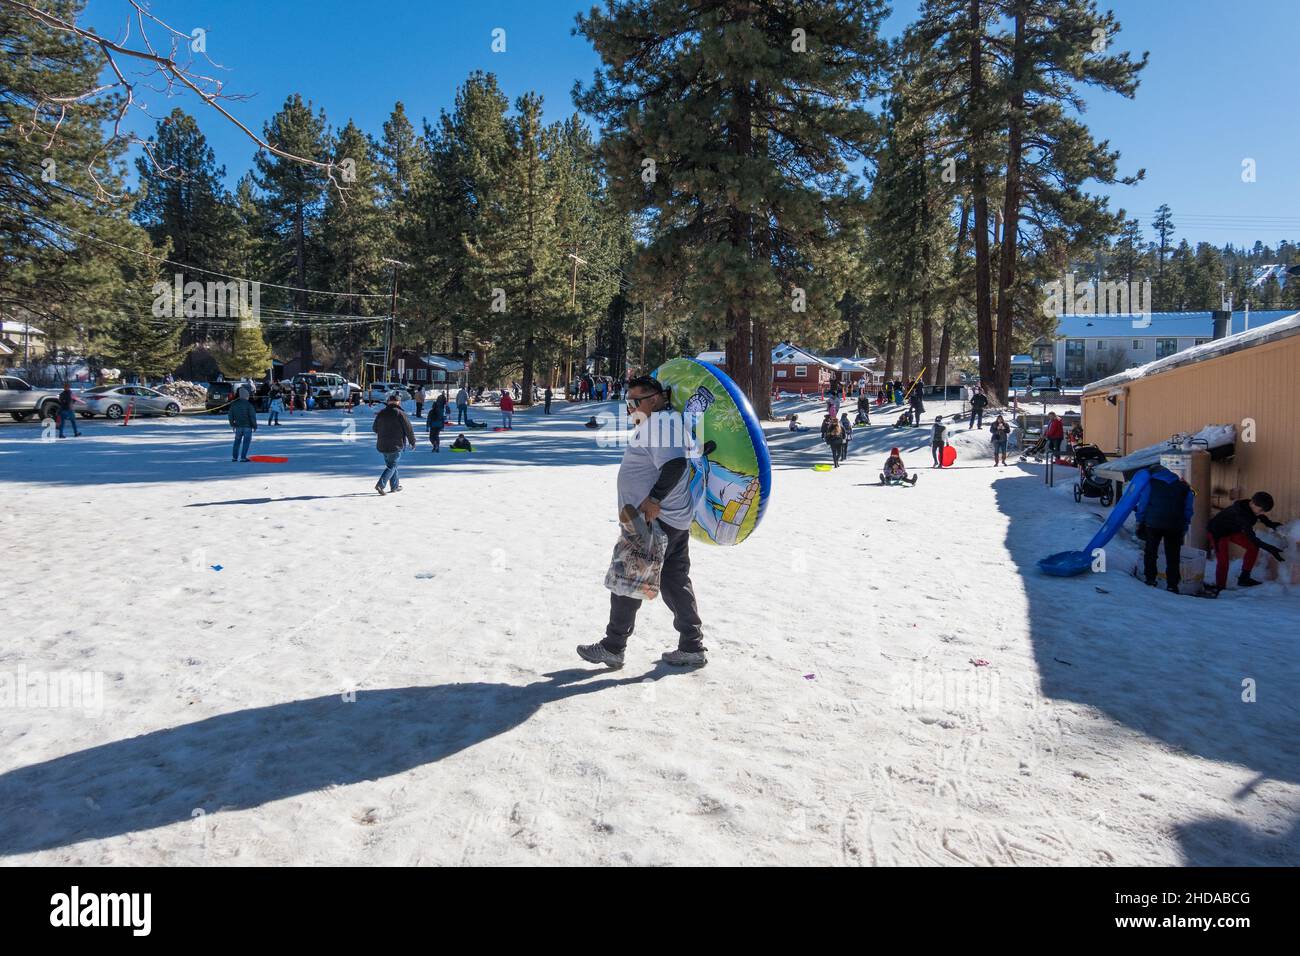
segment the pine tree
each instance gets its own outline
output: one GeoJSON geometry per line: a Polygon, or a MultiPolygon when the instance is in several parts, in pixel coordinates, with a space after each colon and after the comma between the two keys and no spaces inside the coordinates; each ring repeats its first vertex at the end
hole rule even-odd
{"type": "MultiPolygon", "coordinates": [[[[337,136],[333,149],[333,161],[347,176],[342,184],[346,191],[332,190],[328,193],[320,224],[320,255],[317,266],[319,287],[332,291],[355,293],[381,288],[389,281],[382,258],[393,241],[379,205],[381,168],[373,145],[354,123],[350,121],[337,136]]],[[[359,350],[369,336],[370,326],[358,324],[338,326],[326,341],[335,349],[337,362],[347,368],[359,367],[359,350]]],[[[340,298],[333,307],[355,315],[369,315],[390,308],[390,300],[340,298]]]]}
{"type": "Polygon", "coordinates": [[[1171,293],[1165,282],[1165,265],[1169,248],[1169,241],[1175,233],[1175,229],[1170,208],[1166,203],[1157,208],[1151,225],[1158,238],[1157,249],[1157,274],[1153,294],[1156,311],[1170,310],[1171,293]]]}
{"type": "Polygon", "coordinates": [[[646,215],[654,230],[646,254],[648,271],[680,276],[699,334],[726,339],[727,369],[762,417],[770,414],[770,348],[773,322],[799,302],[815,314],[831,314],[840,294],[816,274],[816,253],[834,240],[840,222],[857,197],[847,164],[874,143],[874,123],[860,104],[870,96],[885,53],[877,34],[884,6],[876,0],[813,0],[795,5],[757,3],[747,0],[629,0],[579,15],[577,30],[593,43],[604,64],[591,85],[574,89],[579,107],[603,120],[601,147],[612,192],[622,209],[646,215]]]}
{"type": "Polygon", "coordinates": [[[478,239],[469,247],[474,262],[473,281],[478,291],[477,312],[471,323],[480,343],[490,344],[489,368],[501,375],[520,370],[525,396],[531,396],[540,343],[552,338],[560,326],[572,320],[565,281],[567,259],[561,249],[557,220],[560,201],[558,170],[546,161],[556,148],[557,131],[541,125],[541,98],[528,93],[516,102],[517,116],[510,124],[507,148],[479,224],[478,239]]]}
{"type": "Polygon", "coordinates": [[[234,332],[234,345],[229,352],[219,353],[217,357],[218,364],[224,376],[231,380],[249,379],[256,380],[264,377],[270,372],[272,361],[272,352],[263,335],[260,322],[253,318],[245,316],[240,320],[234,332]]]}
{"type": "MultiPolygon", "coordinates": [[[[302,289],[309,287],[309,275],[315,273],[320,254],[319,222],[329,182],[323,170],[260,151],[255,158],[255,183],[259,190],[259,210],[267,252],[269,279],[302,289]]],[[[315,114],[297,93],[290,95],[281,109],[265,124],[264,137],[267,142],[291,154],[323,161],[329,151],[324,111],[315,114]]],[[[301,322],[298,337],[298,352],[304,367],[308,367],[312,356],[311,330],[301,322]]],[[[309,305],[305,292],[293,292],[292,307],[305,312],[309,305]]]]}

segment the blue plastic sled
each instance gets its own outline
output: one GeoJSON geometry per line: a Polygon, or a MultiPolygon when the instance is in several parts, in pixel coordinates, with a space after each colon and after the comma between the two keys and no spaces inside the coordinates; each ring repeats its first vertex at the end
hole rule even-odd
{"type": "Polygon", "coordinates": [[[1092,563],[1094,550],[1105,546],[1117,532],[1136,507],[1138,499],[1150,480],[1150,473],[1146,468],[1135,473],[1124,493],[1105,522],[1082,551],[1066,551],[1053,554],[1039,561],[1038,566],[1044,573],[1055,576],[1073,576],[1088,570],[1092,563]]]}

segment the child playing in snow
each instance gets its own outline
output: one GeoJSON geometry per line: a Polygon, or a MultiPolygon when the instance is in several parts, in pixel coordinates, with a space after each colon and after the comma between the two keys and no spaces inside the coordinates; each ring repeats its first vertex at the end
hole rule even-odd
{"type": "Polygon", "coordinates": [[[901,460],[899,448],[894,447],[885,462],[883,471],[880,476],[880,484],[898,485],[905,482],[912,485],[916,484],[917,476],[909,476],[905,467],[901,460]]]}
{"type": "Polygon", "coordinates": [[[809,430],[807,428],[798,424],[798,416],[792,413],[789,417],[789,431],[794,432],[801,432],[809,430]]]}

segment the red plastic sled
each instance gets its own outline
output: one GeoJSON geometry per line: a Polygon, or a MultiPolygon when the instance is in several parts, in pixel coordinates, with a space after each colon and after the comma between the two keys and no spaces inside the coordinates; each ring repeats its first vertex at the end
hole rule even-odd
{"type": "Polygon", "coordinates": [[[269,463],[284,463],[288,461],[288,457],[261,455],[251,455],[248,460],[251,461],[269,463]]]}
{"type": "Polygon", "coordinates": [[[948,445],[943,448],[941,455],[942,467],[951,467],[957,458],[957,451],[954,446],[948,445]]]}

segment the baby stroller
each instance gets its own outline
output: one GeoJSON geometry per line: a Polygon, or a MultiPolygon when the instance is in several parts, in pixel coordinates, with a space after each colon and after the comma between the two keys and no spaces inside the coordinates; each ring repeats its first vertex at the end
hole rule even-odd
{"type": "Polygon", "coordinates": [[[1036,438],[1031,445],[1027,446],[1019,455],[1019,461],[1023,462],[1031,458],[1036,462],[1041,460],[1046,455],[1047,443],[1047,439],[1045,435],[1040,433],[1036,438]]]}
{"type": "Polygon", "coordinates": [[[1103,507],[1109,507],[1114,501],[1115,488],[1112,481],[1095,474],[1095,468],[1107,460],[1105,453],[1094,444],[1079,444],[1074,448],[1074,461],[1080,472],[1079,480],[1073,486],[1075,502],[1081,502],[1083,497],[1097,498],[1103,507]]]}

